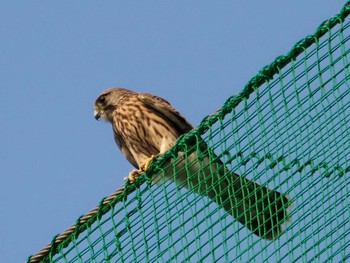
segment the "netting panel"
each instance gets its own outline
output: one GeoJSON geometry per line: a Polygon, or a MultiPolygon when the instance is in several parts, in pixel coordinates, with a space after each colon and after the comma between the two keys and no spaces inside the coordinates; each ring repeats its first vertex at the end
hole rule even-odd
{"type": "MultiPolygon", "coordinates": [[[[343,22],[338,15],[339,23],[326,29],[328,33],[310,40],[313,44],[305,46],[302,53],[291,59],[289,63],[278,68],[273,77],[248,88],[226,102],[223,110],[215,115],[215,121],[204,121],[197,130],[179,142],[164,158],[153,163],[148,174],[140,177],[132,192],[127,190],[98,215],[79,227],[74,235],[70,235],[66,241],[52,248],[52,253],[42,260],[53,262],[235,262],[280,262],[284,260],[289,262],[328,261],[339,262],[350,258],[350,203],[350,80],[349,68],[350,54],[350,21],[346,18],[343,22]],[[161,177],[162,183],[156,186],[149,178],[154,174],[168,173],[170,169],[176,177],[179,169],[189,169],[196,162],[190,162],[181,168],[173,164],[161,164],[172,157],[176,157],[176,150],[191,152],[186,143],[190,138],[200,141],[199,135],[230,170],[270,188],[288,195],[293,204],[290,214],[291,218],[282,235],[273,241],[267,241],[254,235],[210,199],[192,192],[161,177]]],[[[212,163],[216,156],[212,153],[212,163]]]]}

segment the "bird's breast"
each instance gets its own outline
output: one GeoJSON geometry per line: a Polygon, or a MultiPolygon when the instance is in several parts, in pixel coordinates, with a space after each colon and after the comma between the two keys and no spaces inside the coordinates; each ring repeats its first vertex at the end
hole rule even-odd
{"type": "Polygon", "coordinates": [[[154,112],[146,108],[143,109],[139,108],[134,108],[126,111],[125,110],[115,116],[114,129],[123,139],[137,163],[140,164],[145,161],[153,155],[163,153],[171,147],[173,146],[178,136],[175,129],[168,120],[154,112]]]}

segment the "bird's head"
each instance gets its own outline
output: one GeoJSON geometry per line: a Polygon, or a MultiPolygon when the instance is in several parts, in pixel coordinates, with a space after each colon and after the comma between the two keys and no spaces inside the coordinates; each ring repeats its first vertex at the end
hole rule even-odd
{"type": "Polygon", "coordinates": [[[113,111],[119,106],[122,99],[130,93],[130,91],[125,89],[119,88],[111,88],[104,91],[99,95],[95,101],[94,106],[94,116],[96,120],[103,119],[108,121],[112,121],[113,117],[112,116],[113,111]]]}

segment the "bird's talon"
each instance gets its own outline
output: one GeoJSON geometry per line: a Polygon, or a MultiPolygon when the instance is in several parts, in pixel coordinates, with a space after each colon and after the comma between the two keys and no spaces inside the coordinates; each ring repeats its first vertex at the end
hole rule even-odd
{"type": "Polygon", "coordinates": [[[124,177],[124,181],[128,181],[128,179],[130,183],[134,183],[138,177],[142,172],[141,170],[135,170],[131,171],[127,177],[124,177]]]}
{"type": "Polygon", "coordinates": [[[141,171],[146,171],[148,168],[150,164],[154,158],[156,156],[152,155],[151,156],[151,157],[145,161],[146,162],[141,163],[140,168],[141,171]]]}

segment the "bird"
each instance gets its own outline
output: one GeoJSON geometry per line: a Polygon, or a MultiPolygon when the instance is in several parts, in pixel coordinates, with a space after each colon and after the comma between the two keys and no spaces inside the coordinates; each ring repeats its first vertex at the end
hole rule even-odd
{"type": "MultiPolygon", "coordinates": [[[[209,198],[257,236],[267,240],[274,240],[283,233],[285,224],[289,221],[289,212],[290,202],[288,196],[252,181],[229,170],[202,138],[194,136],[193,140],[189,140],[186,151],[179,151],[174,159],[176,170],[175,174],[173,168],[167,168],[163,173],[166,180],[173,180],[178,185],[198,194],[209,198]]],[[[123,88],[112,87],[99,94],[94,104],[94,116],[96,120],[103,119],[112,124],[115,142],[125,157],[136,169],[129,174],[125,179],[134,182],[138,174],[148,169],[150,163],[156,156],[160,156],[172,147],[180,136],[189,132],[194,128],[178,111],[174,109],[168,101],[160,97],[147,93],[141,93],[123,88]]],[[[152,177],[153,181],[162,181],[156,179],[152,177]]]]}

